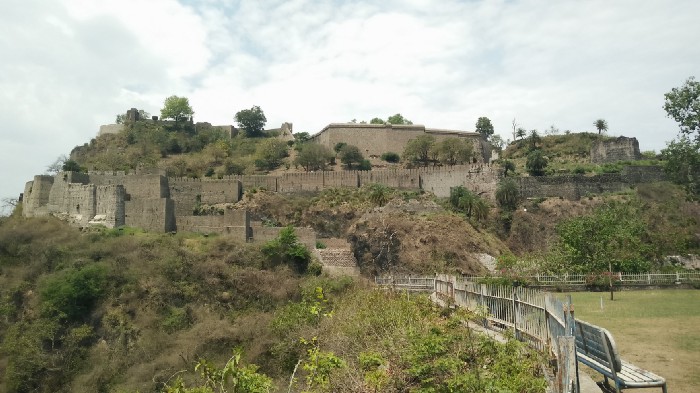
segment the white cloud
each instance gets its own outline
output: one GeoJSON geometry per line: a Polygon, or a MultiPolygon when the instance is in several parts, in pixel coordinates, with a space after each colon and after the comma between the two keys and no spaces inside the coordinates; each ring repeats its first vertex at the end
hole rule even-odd
{"type": "Polygon", "coordinates": [[[0,66],[0,91],[2,192],[0,196],[19,194],[24,184],[59,155],[95,136],[99,124],[110,123],[115,114],[134,106],[157,114],[164,98],[173,94],[189,96],[197,120],[228,125],[236,111],[260,104],[272,126],[292,120],[297,131],[315,132],[331,122],[384,117],[399,112],[413,121],[440,128],[471,129],[479,116],[490,116],[499,134],[509,139],[513,117],[523,128],[544,130],[553,124],[563,130],[593,130],[592,121],[601,117],[609,121],[611,134],[638,137],[642,148],[660,150],[677,130],[662,110],[663,94],[698,71],[700,49],[692,40],[700,34],[700,3],[690,0],[672,2],[604,1],[445,1],[438,3],[419,0],[313,2],[306,0],[267,1],[177,0],[64,0],[52,2],[11,0],[0,16],[0,52],[6,55],[0,66]]]}

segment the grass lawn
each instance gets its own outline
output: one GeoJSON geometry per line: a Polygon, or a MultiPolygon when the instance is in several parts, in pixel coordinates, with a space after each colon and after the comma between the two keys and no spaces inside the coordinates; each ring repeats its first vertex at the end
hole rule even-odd
{"type": "MultiPolygon", "coordinates": [[[[609,330],[615,339],[621,357],[631,363],[651,371],[666,378],[670,393],[692,393],[700,391],[700,290],[670,290],[627,291],[616,292],[614,301],[609,301],[609,293],[601,292],[593,293],[583,292],[571,294],[576,317],[609,330]],[[601,309],[601,297],[604,304],[601,309]]],[[[594,379],[599,380],[603,378],[596,372],[594,379]]],[[[650,388],[642,391],[656,391],[650,388]]]]}

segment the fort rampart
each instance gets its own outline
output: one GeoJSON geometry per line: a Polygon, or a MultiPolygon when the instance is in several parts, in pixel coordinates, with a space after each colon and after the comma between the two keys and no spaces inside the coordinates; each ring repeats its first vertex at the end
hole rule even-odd
{"type": "MultiPolygon", "coordinates": [[[[88,173],[63,172],[53,176],[39,175],[25,185],[24,200],[24,216],[58,215],[79,226],[97,223],[110,227],[125,225],[139,227],[156,232],[187,231],[228,233],[245,240],[270,240],[278,230],[251,224],[246,213],[230,209],[208,211],[202,207],[224,204],[229,206],[239,201],[244,191],[259,188],[282,193],[314,192],[337,187],[356,188],[375,183],[383,184],[398,189],[430,192],[439,197],[448,197],[452,187],[462,186],[495,203],[495,193],[502,176],[501,169],[484,163],[459,166],[410,169],[300,173],[290,173],[277,176],[251,175],[211,179],[169,178],[157,173],[92,172],[88,173]]],[[[560,197],[574,200],[588,195],[623,191],[640,183],[664,180],[665,176],[660,167],[631,166],[618,173],[589,176],[579,175],[568,175],[533,177],[515,177],[522,198],[545,197],[560,197]]],[[[315,235],[304,236],[304,241],[315,242],[315,235]]]]}

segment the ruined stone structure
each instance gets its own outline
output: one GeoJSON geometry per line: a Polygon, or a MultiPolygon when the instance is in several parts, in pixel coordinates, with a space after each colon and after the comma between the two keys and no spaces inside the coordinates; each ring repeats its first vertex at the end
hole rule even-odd
{"type": "Polygon", "coordinates": [[[641,156],[639,148],[639,144],[636,138],[629,138],[621,136],[613,140],[605,141],[594,141],[591,147],[590,154],[591,163],[606,163],[622,161],[630,161],[639,160],[641,156]]]}
{"type": "MultiPolygon", "coordinates": [[[[63,172],[53,176],[39,175],[26,184],[23,199],[25,216],[57,215],[80,227],[98,223],[112,228],[124,225],[138,227],[157,232],[184,231],[227,233],[246,241],[268,240],[276,237],[280,228],[270,228],[251,222],[246,212],[227,208],[214,215],[195,215],[201,206],[233,204],[239,201],[244,190],[262,188],[277,192],[314,192],[337,187],[358,188],[368,184],[379,183],[398,189],[429,191],[440,197],[448,197],[451,188],[461,185],[483,197],[493,201],[502,173],[491,165],[473,165],[412,169],[302,173],[290,173],[279,176],[255,175],[233,176],[224,179],[208,180],[185,178],[169,178],[160,173],[91,172],[87,174],[72,172],[63,172]]],[[[665,176],[660,167],[631,166],[624,169],[622,173],[591,176],[573,175],[516,178],[522,198],[539,197],[560,197],[574,200],[589,195],[626,190],[636,184],[664,180],[665,176]]],[[[297,233],[305,243],[314,244],[316,236],[301,229],[297,233]]]]}
{"type": "Polygon", "coordinates": [[[464,138],[472,142],[477,162],[486,163],[490,161],[491,148],[489,143],[483,139],[479,133],[461,131],[430,129],[422,125],[363,124],[349,123],[331,123],[311,138],[312,140],[325,146],[332,150],[337,143],[342,142],[357,146],[364,155],[372,157],[380,157],[383,153],[392,152],[402,154],[408,141],[422,135],[431,135],[438,141],[451,137],[464,138]]]}

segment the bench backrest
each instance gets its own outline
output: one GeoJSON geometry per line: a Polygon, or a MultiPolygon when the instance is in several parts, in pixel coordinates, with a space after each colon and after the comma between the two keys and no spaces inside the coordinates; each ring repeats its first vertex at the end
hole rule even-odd
{"type": "Polygon", "coordinates": [[[577,351],[618,372],[621,371],[622,363],[613,338],[611,334],[605,329],[589,323],[576,319],[575,322],[575,338],[577,351]]]}

